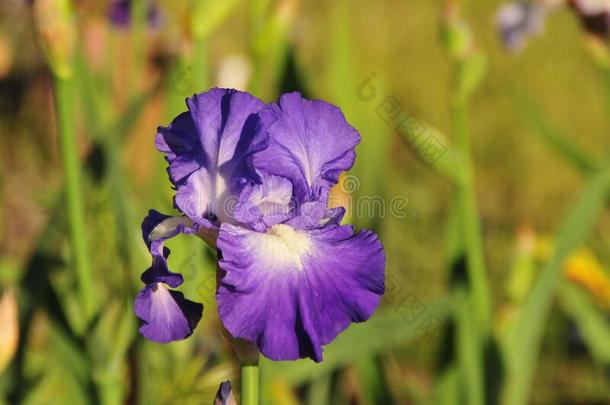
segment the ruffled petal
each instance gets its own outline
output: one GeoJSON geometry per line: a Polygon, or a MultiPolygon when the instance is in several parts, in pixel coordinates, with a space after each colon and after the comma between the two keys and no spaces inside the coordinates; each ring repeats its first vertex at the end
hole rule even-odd
{"type": "Polygon", "coordinates": [[[183,280],[182,275],[169,271],[167,260],[170,250],[164,246],[165,241],[181,233],[188,234],[192,234],[197,233],[199,226],[187,217],[174,217],[162,214],[154,210],[150,210],[148,216],[144,218],[142,225],[142,232],[143,238],[152,256],[152,265],[142,275],[141,279],[146,284],[151,284],[159,282],[163,282],[174,288],[182,284],[183,280]]]}
{"type": "Polygon", "coordinates": [[[311,195],[319,197],[323,190],[327,190],[337,183],[340,173],[349,169],[353,164],[355,157],[354,147],[361,141],[358,132],[346,122],[344,115],[337,107],[320,100],[304,100],[299,92],[283,94],[278,103],[270,104],[260,112],[261,127],[266,129],[270,137],[268,148],[254,155],[253,163],[256,168],[268,174],[287,177],[293,182],[295,196],[298,202],[309,201],[311,195]]]}
{"type": "Polygon", "coordinates": [[[246,224],[259,231],[263,231],[271,226],[282,222],[293,216],[292,191],[292,184],[288,179],[277,176],[271,176],[263,175],[261,184],[251,184],[246,186],[241,193],[239,202],[235,207],[234,215],[235,219],[241,223],[246,224]]]}
{"type": "Polygon", "coordinates": [[[180,234],[193,234],[198,232],[199,226],[187,217],[174,217],[162,214],[151,209],[142,224],[142,232],[143,238],[152,256],[152,265],[142,275],[141,279],[146,285],[136,297],[134,309],[136,314],[143,322],[140,331],[142,335],[151,340],[162,343],[183,339],[191,334],[201,317],[203,305],[185,299],[181,292],[168,290],[164,284],[174,288],[183,283],[183,278],[180,274],[171,272],[168,267],[167,258],[170,252],[164,245],[166,240],[180,234]]]}
{"type": "Polygon", "coordinates": [[[322,360],[322,345],[329,343],[352,322],[360,322],[369,318],[377,306],[384,291],[384,276],[385,258],[381,244],[374,233],[365,230],[355,235],[351,226],[329,225],[321,229],[308,231],[298,230],[284,224],[275,225],[263,233],[224,223],[220,229],[218,244],[222,257],[219,263],[222,273],[217,295],[219,315],[226,329],[235,337],[255,342],[264,355],[273,360],[291,360],[308,357],[318,362],[322,360]]]}
{"type": "Polygon", "coordinates": [[[175,200],[175,204],[180,210],[194,221],[206,227],[232,221],[231,213],[226,209],[228,200],[238,195],[244,185],[253,182],[258,183],[259,179],[251,163],[251,155],[267,146],[267,136],[265,131],[261,130],[257,113],[264,105],[260,100],[246,93],[230,89],[215,88],[207,92],[196,95],[187,100],[188,111],[179,115],[168,127],[160,127],[156,139],[156,147],[165,154],[168,161],[170,178],[177,190],[175,200]]]}
{"type": "Polygon", "coordinates": [[[285,222],[288,225],[296,229],[314,229],[321,228],[330,224],[339,225],[345,214],[346,210],[342,207],[329,208],[327,205],[327,196],[323,195],[320,199],[306,202],[301,204],[296,210],[297,214],[285,222]]]}
{"type": "Polygon", "coordinates": [[[166,289],[160,282],[146,286],[136,297],[134,308],[136,316],[142,320],[143,324],[139,329],[140,333],[149,340],[161,343],[184,339],[192,334],[202,315],[203,305],[185,299],[182,293],[166,289]]]}

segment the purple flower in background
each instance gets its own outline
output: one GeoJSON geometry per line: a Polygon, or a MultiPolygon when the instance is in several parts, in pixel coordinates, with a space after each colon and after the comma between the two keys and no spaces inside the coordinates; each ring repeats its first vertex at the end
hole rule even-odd
{"type": "Polygon", "coordinates": [[[220,319],[231,335],[254,343],[265,356],[274,360],[292,360],[306,357],[322,361],[322,346],[330,342],[351,323],[367,320],[377,307],[384,290],[385,258],[382,245],[375,234],[369,231],[354,232],[351,226],[341,224],[344,208],[328,208],[329,191],[338,181],[340,173],[350,169],[355,159],[354,149],[360,139],[357,131],[348,124],[339,109],[323,101],[303,99],[299,93],[284,94],[277,103],[267,105],[247,93],[224,89],[213,89],[187,100],[188,111],[178,116],[169,127],[159,129],[156,141],[157,148],[166,154],[169,176],[176,189],[174,204],[185,216],[167,217],[152,211],[143,223],[145,239],[153,256],[153,266],[142,276],[146,286],[136,300],[136,313],[144,322],[141,332],[150,339],[160,341],[180,339],[189,335],[201,315],[202,308],[162,286],[177,287],[182,281],[181,276],[168,270],[163,241],[180,233],[197,235],[209,241],[212,234],[219,252],[219,282],[216,295],[220,319]]]}
{"type": "Polygon", "coordinates": [[[610,34],[610,0],[570,0],[569,2],[572,8],[578,16],[584,29],[591,34],[603,38],[607,38],[610,34]]]}
{"type": "MultiPolygon", "coordinates": [[[[132,0],[113,0],[111,3],[107,13],[109,19],[114,26],[121,28],[125,28],[129,27],[131,19],[131,14],[132,0]]],[[[148,5],[147,16],[148,24],[153,27],[157,27],[160,22],[160,15],[159,10],[153,2],[145,1],[148,5]]]]}
{"type": "Polygon", "coordinates": [[[504,46],[511,51],[519,51],[524,47],[526,42],[530,37],[541,34],[544,29],[544,25],[548,10],[546,6],[537,2],[510,2],[502,5],[498,11],[496,17],[496,25],[504,46]]]}

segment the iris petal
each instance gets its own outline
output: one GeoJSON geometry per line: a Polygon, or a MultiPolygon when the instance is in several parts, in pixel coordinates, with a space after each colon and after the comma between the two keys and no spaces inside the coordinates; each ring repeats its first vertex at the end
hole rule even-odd
{"type": "Polygon", "coordinates": [[[308,357],[316,361],[322,361],[322,345],[329,343],[352,322],[360,322],[369,318],[379,303],[384,290],[384,272],[385,258],[381,244],[372,232],[364,231],[354,235],[351,226],[338,226],[331,224],[321,229],[308,231],[298,230],[283,224],[277,225],[262,233],[223,223],[219,232],[218,246],[222,254],[219,265],[223,272],[217,294],[220,317],[225,327],[233,336],[255,342],[264,355],[273,360],[291,360],[308,357]]]}
{"type": "Polygon", "coordinates": [[[145,287],[137,296],[135,302],[135,315],[142,320],[143,324],[139,330],[141,334],[150,340],[161,343],[184,339],[191,335],[202,315],[203,305],[185,299],[182,293],[166,289],[160,282],[145,287]]]}
{"type": "Polygon", "coordinates": [[[253,163],[256,168],[272,175],[283,176],[292,181],[297,202],[309,201],[312,195],[318,197],[337,183],[340,173],[351,168],[355,158],[354,148],[361,141],[357,131],[347,123],[343,114],[337,107],[320,100],[307,100],[302,98],[300,94],[295,92],[282,95],[278,103],[270,104],[259,113],[262,127],[267,129],[269,136],[269,147],[253,156],[253,163]]]}
{"type": "Polygon", "coordinates": [[[182,284],[183,280],[181,275],[170,271],[168,266],[167,259],[170,253],[169,249],[164,247],[165,241],[181,233],[188,234],[193,234],[197,232],[199,227],[186,217],[174,217],[162,214],[154,210],[150,210],[148,216],[143,220],[142,227],[142,232],[143,238],[152,256],[152,265],[142,275],[142,281],[147,284],[151,284],[159,282],[163,282],[174,288],[182,284]]]}
{"type": "Polygon", "coordinates": [[[170,252],[164,245],[166,240],[180,234],[193,234],[199,231],[199,225],[186,217],[174,217],[162,214],[152,209],[142,223],[142,232],[143,238],[152,256],[152,266],[142,274],[141,279],[146,285],[136,297],[135,306],[135,313],[144,322],[139,331],[150,340],[164,343],[169,341],[182,339],[190,335],[201,317],[203,306],[197,303],[185,299],[180,292],[168,290],[164,284],[174,288],[182,284],[184,280],[180,274],[171,272],[168,267],[167,258],[170,252]]]}
{"type": "Polygon", "coordinates": [[[292,195],[292,183],[285,178],[277,176],[269,176],[263,175],[261,184],[251,184],[246,186],[241,193],[239,203],[236,205],[234,215],[239,222],[250,225],[254,230],[263,231],[268,227],[279,223],[289,218],[293,214],[292,195]]]}
{"type": "Polygon", "coordinates": [[[250,162],[252,154],[266,147],[267,137],[265,131],[260,130],[259,119],[257,113],[264,105],[260,100],[246,93],[230,89],[215,88],[205,93],[199,94],[187,99],[188,111],[179,115],[168,127],[160,127],[156,139],[157,148],[166,155],[169,165],[170,179],[176,188],[175,204],[181,211],[196,222],[207,227],[232,220],[231,212],[227,209],[227,200],[238,195],[244,185],[260,181],[250,162]]]}

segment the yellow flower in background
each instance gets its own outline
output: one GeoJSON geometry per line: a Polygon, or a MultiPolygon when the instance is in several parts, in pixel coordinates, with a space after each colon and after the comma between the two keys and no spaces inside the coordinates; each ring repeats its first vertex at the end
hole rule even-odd
{"type": "Polygon", "coordinates": [[[569,255],[564,264],[564,272],[566,277],[573,282],[588,290],[593,297],[597,300],[599,304],[610,309],[610,278],[601,264],[592,252],[589,249],[583,248],[569,255]]]}
{"type": "Polygon", "coordinates": [[[328,203],[330,208],[344,207],[346,211],[345,216],[345,220],[350,223],[353,221],[351,219],[353,214],[352,209],[352,193],[358,190],[359,186],[359,181],[356,176],[348,174],[344,172],[340,176],[338,184],[331,188],[328,203]]]}
{"type": "MultiPolygon", "coordinates": [[[[516,304],[521,303],[529,291],[539,270],[539,266],[532,262],[545,263],[550,259],[554,250],[553,242],[550,238],[536,234],[531,228],[525,226],[518,229],[518,242],[516,258],[508,283],[507,294],[509,299],[516,304]]],[[[565,277],[572,282],[587,290],[601,306],[610,309],[610,275],[591,250],[583,247],[572,252],[565,260],[563,266],[565,277]]]]}
{"type": "Polygon", "coordinates": [[[17,349],[19,333],[18,316],[17,302],[15,294],[13,290],[6,290],[0,298],[0,328],[0,373],[2,372],[12,359],[17,349]]]}
{"type": "MultiPolygon", "coordinates": [[[[587,290],[596,300],[599,304],[610,309],[610,277],[605,269],[591,250],[583,247],[573,252],[568,256],[563,265],[564,273],[567,279],[587,290]]],[[[538,260],[543,261],[549,260],[553,252],[553,246],[551,240],[546,237],[538,237],[537,239],[535,255],[538,260]]]]}

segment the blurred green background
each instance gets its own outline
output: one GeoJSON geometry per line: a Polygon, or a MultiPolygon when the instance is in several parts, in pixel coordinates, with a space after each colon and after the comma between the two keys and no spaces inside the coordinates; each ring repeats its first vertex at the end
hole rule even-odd
{"type": "Polygon", "coordinates": [[[155,131],[185,109],[184,98],[217,85],[247,90],[268,103],[285,91],[299,90],[308,98],[321,98],[338,105],[362,136],[357,163],[337,192],[354,204],[349,220],[357,226],[376,229],[387,249],[386,296],[370,321],[352,326],[325,349],[325,362],[261,363],[261,403],[540,404],[610,404],[610,218],[607,207],[610,184],[610,68],[590,50],[606,55],[608,42],[585,34],[572,10],[562,6],[550,15],[544,31],[519,52],[506,51],[494,25],[500,1],[418,1],[206,0],[132,0],[130,23],[118,26],[107,17],[113,1],[73,0],[69,11],[64,0],[2,0],[0,7],[0,343],[0,403],[49,404],[211,404],[220,382],[229,379],[238,387],[238,363],[220,333],[214,302],[215,252],[189,237],[170,241],[170,265],[185,276],[185,296],[205,304],[204,317],[192,338],[164,346],[140,338],[131,305],[150,260],[138,227],[149,207],[172,213],[172,193],[161,154],[154,150],[155,131]],[[62,141],[62,125],[75,133],[84,228],[76,234],[68,232],[74,218],[64,192],[70,184],[62,141]],[[85,273],[79,273],[74,244],[87,246],[85,273]],[[431,160],[420,143],[432,142],[442,149],[431,160]],[[380,206],[358,211],[362,201],[382,201],[380,206]],[[405,116],[412,125],[408,131],[399,128],[405,116]],[[55,119],[64,107],[68,119],[55,119]]]}

